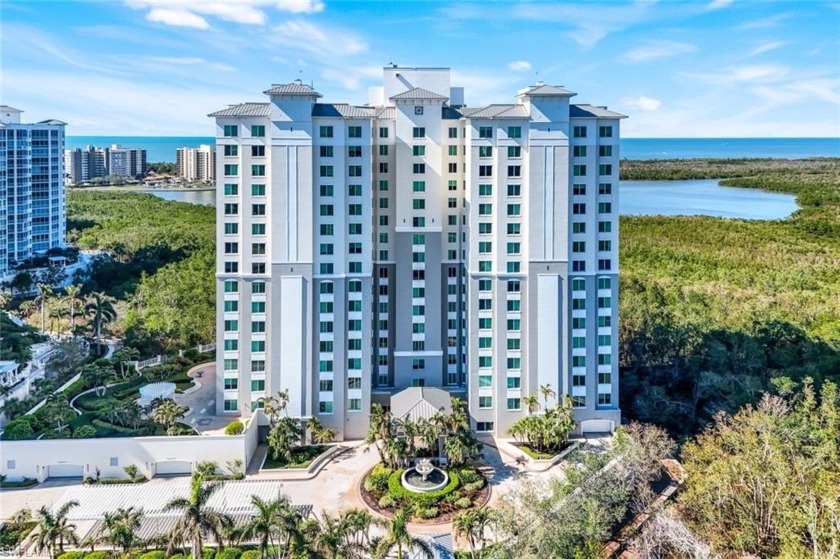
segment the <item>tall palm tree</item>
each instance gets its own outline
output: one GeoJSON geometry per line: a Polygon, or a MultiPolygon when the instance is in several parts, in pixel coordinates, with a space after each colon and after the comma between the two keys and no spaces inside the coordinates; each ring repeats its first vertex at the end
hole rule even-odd
{"type": "Polygon", "coordinates": [[[76,308],[85,301],[81,294],[82,292],[82,284],[71,284],[65,290],[65,300],[68,302],[70,314],[70,331],[73,332],[75,327],[76,308]]]}
{"type": "MultiPolygon", "coordinates": [[[[2,316],[5,312],[8,305],[11,300],[10,294],[4,291],[0,293],[0,326],[2,326],[2,316]]],[[[2,331],[0,328],[0,360],[2,360],[2,331]]],[[[9,394],[3,394],[4,397],[9,394]]]]}
{"type": "Polygon", "coordinates": [[[411,535],[408,530],[408,514],[404,509],[400,509],[395,515],[387,524],[387,533],[379,542],[374,554],[374,559],[385,559],[389,557],[392,551],[396,550],[396,555],[397,559],[403,559],[403,552],[412,550],[429,559],[434,559],[434,554],[430,544],[426,541],[411,535]]]}
{"type": "Polygon", "coordinates": [[[44,413],[50,423],[56,423],[56,432],[61,433],[68,427],[67,423],[74,415],[67,398],[64,393],[52,393],[47,397],[44,408],[44,413]]]}
{"type": "Polygon", "coordinates": [[[85,307],[86,314],[91,317],[92,322],[96,335],[96,340],[97,346],[101,346],[101,333],[103,325],[111,322],[116,319],[116,311],[110,298],[101,293],[92,293],[91,298],[88,302],[85,307]]]}
{"type": "Polygon", "coordinates": [[[79,502],[74,500],[63,504],[54,514],[47,506],[42,506],[39,511],[38,528],[38,533],[36,541],[36,552],[47,550],[51,559],[64,552],[64,542],[78,545],[79,541],[76,531],[76,526],[68,522],[68,514],[72,508],[79,506],[79,502]]]}
{"type": "Polygon", "coordinates": [[[550,397],[556,397],[556,392],[552,389],[550,384],[544,384],[539,387],[539,390],[544,400],[546,408],[548,407],[548,401],[550,397]]]}
{"type": "Polygon", "coordinates": [[[537,395],[530,395],[528,396],[523,396],[521,399],[521,403],[525,405],[527,410],[529,414],[533,413],[539,409],[539,401],[537,395]]]}
{"type": "Polygon", "coordinates": [[[335,517],[325,513],[312,528],[310,535],[310,548],[320,557],[324,559],[363,559],[365,548],[355,541],[355,534],[351,533],[352,527],[346,520],[344,516],[335,517]]]}
{"type": "Polygon", "coordinates": [[[48,300],[53,297],[54,293],[52,286],[38,282],[37,287],[40,294],[36,297],[36,301],[40,308],[41,319],[40,324],[40,329],[43,333],[45,331],[46,315],[46,309],[48,300]]]}
{"type": "Polygon", "coordinates": [[[306,424],[306,429],[310,434],[311,442],[315,444],[326,444],[332,441],[336,435],[336,431],[333,429],[324,427],[320,419],[316,417],[311,417],[306,424]]]}
{"type": "Polygon", "coordinates": [[[179,405],[172,399],[165,399],[161,404],[156,407],[152,413],[153,420],[165,427],[168,435],[174,435],[178,420],[182,418],[189,409],[179,405]]]}
{"type": "Polygon", "coordinates": [[[191,542],[192,559],[202,559],[203,542],[211,536],[221,547],[223,543],[223,533],[232,523],[231,519],[226,515],[209,507],[208,502],[211,496],[219,489],[220,485],[214,482],[203,484],[200,476],[193,476],[189,498],[177,497],[169,501],[163,510],[167,512],[176,511],[182,514],[170,533],[166,554],[171,555],[174,549],[183,542],[191,542]]]}
{"type": "Polygon", "coordinates": [[[475,559],[480,556],[481,551],[483,551],[485,539],[485,531],[494,519],[490,510],[486,508],[477,508],[463,511],[454,517],[453,522],[453,527],[457,536],[462,536],[466,537],[470,551],[470,558],[475,559]],[[477,556],[476,551],[479,552],[477,556]]]}
{"type": "Polygon", "coordinates": [[[140,527],[144,513],[142,509],[136,509],[132,506],[125,508],[120,507],[114,512],[105,513],[103,520],[103,534],[100,541],[108,542],[113,548],[120,548],[126,557],[130,550],[136,547],[142,542],[137,533],[140,527]]]}

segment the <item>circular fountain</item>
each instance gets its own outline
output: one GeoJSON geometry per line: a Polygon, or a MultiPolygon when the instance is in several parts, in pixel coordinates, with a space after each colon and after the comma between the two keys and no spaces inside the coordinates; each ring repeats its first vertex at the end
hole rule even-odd
{"type": "Polygon", "coordinates": [[[142,405],[147,405],[156,399],[161,399],[172,398],[176,391],[176,385],[171,382],[158,382],[142,386],[139,390],[140,396],[139,403],[142,405]]]}
{"type": "Polygon", "coordinates": [[[411,492],[422,493],[429,492],[441,489],[447,485],[449,481],[449,477],[447,473],[441,469],[434,466],[428,458],[422,458],[417,461],[414,467],[406,469],[402,475],[401,480],[402,485],[411,492]]]}

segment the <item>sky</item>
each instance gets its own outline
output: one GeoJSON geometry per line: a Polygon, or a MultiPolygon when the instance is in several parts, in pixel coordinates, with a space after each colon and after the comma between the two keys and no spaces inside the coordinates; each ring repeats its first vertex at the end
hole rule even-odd
{"type": "Polygon", "coordinates": [[[630,117],[621,124],[623,137],[840,137],[840,0],[787,2],[742,0],[594,2],[560,3],[540,1],[496,2],[366,2],[343,0],[277,0],[199,1],[143,0],[75,1],[1,0],[0,5],[0,102],[23,110],[27,122],[55,118],[68,122],[68,135],[175,136],[212,136],[213,124],[206,114],[238,102],[268,100],[262,93],[273,83],[287,83],[298,78],[315,86],[327,102],[366,103],[368,87],[380,84],[383,65],[451,67],[453,86],[464,86],[467,105],[511,103],[517,90],[540,81],[577,91],[573,102],[605,105],[630,117]]]}

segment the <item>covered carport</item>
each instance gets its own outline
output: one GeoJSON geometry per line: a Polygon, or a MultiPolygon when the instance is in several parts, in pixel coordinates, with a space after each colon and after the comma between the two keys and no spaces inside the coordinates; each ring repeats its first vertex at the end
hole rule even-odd
{"type": "Polygon", "coordinates": [[[85,469],[84,465],[78,464],[59,463],[57,464],[52,464],[46,467],[47,470],[45,478],[50,479],[63,479],[74,478],[83,479],[85,469]]]}
{"type": "Polygon", "coordinates": [[[191,460],[179,459],[169,459],[155,462],[154,466],[154,476],[172,476],[191,475],[193,466],[193,462],[191,460]]]}

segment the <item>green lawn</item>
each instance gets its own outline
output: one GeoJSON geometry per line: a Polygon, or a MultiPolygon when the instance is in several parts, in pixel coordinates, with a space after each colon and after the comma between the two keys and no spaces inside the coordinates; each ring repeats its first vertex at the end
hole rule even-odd
{"type": "Polygon", "coordinates": [[[555,454],[541,453],[533,449],[529,446],[525,444],[515,444],[516,447],[532,459],[537,460],[548,460],[554,458],[555,454]]]}

